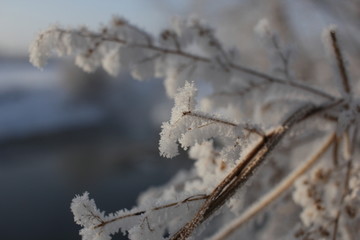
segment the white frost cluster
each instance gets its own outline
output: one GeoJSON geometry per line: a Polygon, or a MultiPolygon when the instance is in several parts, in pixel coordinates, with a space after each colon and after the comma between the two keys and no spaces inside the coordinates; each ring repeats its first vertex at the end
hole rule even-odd
{"type": "Polygon", "coordinates": [[[222,152],[226,159],[235,161],[239,159],[240,155],[242,142],[244,138],[243,129],[242,125],[232,123],[228,120],[215,115],[208,114],[195,110],[196,89],[193,83],[186,83],[184,87],[180,89],[175,97],[175,104],[172,110],[171,121],[163,123],[159,145],[160,155],[171,158],[178,154],[178,142],[184,150],[196,144],[200,144],[210,139],[215,138],[219,139],[225,147],[222,152]]]}
{"type": "Polygon", "coordinates": [[[193,83],[186,83],[184,87],[180,89],[174,99],[175,101],[174,107],[173,107],[170,121],[163,123],[162,128],[161,136],[160,140],[159,145],[160,154],[166,157],[171,158],[178,154],[178,144],[176,143],[178,139],[182,134],[186,126],[182,124],[182,118],[184,117],[184,113],[192,111],[195,107],[196,103],[196,89],[193,83]],[[177,126],[176,128],[173,126],[177,126]]]}
{"type": "Polygon", "coordinates": [[[30,61],[34,66],[38,67],[42,67],[46,64],[49,57],[54,53],[59,55],[59,56],[71,54],[73,50],[71,46],[70,41],[71,37],[68,36],[62,41],[57,40],[64,37],[63,32],[59,31],[57,26],[53,26],[43,32],[37,36],[36,40],[31,44],[29,48],[30,56],[30,61]]]}
{"type": "Polygon", "coordinates": [[[254,29],[254,31],[259,37],[263,38],[267,38],[272,35],[272,32],[270,24],[268,19],[264,18],[262,19],[260,19],[254,29]]]}
{"type": "Polygon", "coordinates": [[[130,45],[143,45],[152,43],[152,36],[123,19],[115,16],[108,25],[103,27],[97,32],[91,31],[84,27],[77,29],[65,29],[58,26],[52,27],[40,33],[30,47],[30,62],[38,67],[42,67],[50,56],[54,54],[59,56],[68,55],[75,57],[75,63],[86,72],[92,72],[101,66],[110,74],[116,76],[121,70],[134,71],[134,77],[141,79],[152,77],[154,74],[154,66],[153,64],[144,68],[147,63],[146,59],[154,56],[150,51],[143,51],[130,45]]]}
{"type": "Polygon", "coordinates": [[[71,204],[71,209],[74,215],[75,222],[83,227],[80,232],[84,240],[110,240],[112,235],[116,233],[120,230],[124,233],[130,229],[138,223],[140,215],[133,216],[119,220],[116,220],[122,216],[131,214],[137,211],[137,208],[130,211],[124,210],[119,211],[113,214],[105,215],[105,213],[98,210],[93,199],[89,199],[89,195],[86,191],[83,195],[77,196],[74,198],[71,204]]]}
{"type": "Polygon", "coordinates": [[[93,199],[89,199],[89,195],[87,191],[83,195],[77,196],[73,199],[71,206],[71,209],[74,215],[74,219],[76,223],[85,227],[89,227],[94,226],[101,224],[104,220],[104,212],[100,212],[97,208],[93,199]]]}
{"type": "MultiPolygon", "coordinates": [[[[358,211],[359,205],[359,191],[360,187],[359,174],[359,163],[355,163],[350,172],[351,176],[346,176],[349,172],[343,168],[332,168],[319,166],[306,175],[302,177],[296,182],[293,197],[294,201],[303,208],[300,217],[307,232],[312,233],[312,237],[318,237],[327,232],[332,233],[337,216],[341,213],[338,225],[340,239],[346,239],[347,234],[350,234],[345,230],[352,227],[359,226],[360,218],[358,211]],[[345,193],[343,187],[347,178],[349,178],[349,187],[345,193]]],[[[359,230],[354,231],[358,232],[359,230]]]]}
{"type": "MultiPolygon", "coordinates": [[[[228,163],[223,160],[219,154],[216,154],[216,150],[213,145],[214,145],[213,141],[207,141],[200,144],[196,144],[190,149],[189,154],[191,158],[196,160],[195,167],[197,175],[201,180],[197,183],[192,183],[192,188],[196,187],[200,190],[207,192],[215,187],[226,175],[231,169],[228,163]]],[[[190,189],[190,183],[189,186],[190,189]]]]}
{"type": "Polygon", "coordinates": [[[295,185],[296,189],[293,194],[293,198],[296,203],[300,205],[304,208],[301,214],[301,219],[306,227],[327,225],[326,218],[331,219],[335,218],[336,212],[336,207],[332,203],[338,201],[339,194],[336,193],[336,191],[327,191],[330,189],[336,188],[335,183],[331,182],[331,171],[327,169],[318,168],[309,175],[311,176],[304,176],[297,181],[295,185]],[[324,186],[327,185],[326,189],[324,186]]]}

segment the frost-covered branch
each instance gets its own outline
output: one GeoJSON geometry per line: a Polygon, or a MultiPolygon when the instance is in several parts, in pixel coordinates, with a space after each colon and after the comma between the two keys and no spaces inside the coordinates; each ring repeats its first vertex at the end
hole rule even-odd
{"type": "Polygon", "coordinates": [[[169,122],[165,122],[162,126],[161,137],[159,147],[161,155],[171,158],[178,154],[178,141],[184,149],[193,146],[197,143],[201,143],[212,138],[217,138],[224,142],[224,146],[229,145],[229,147],[223,149],[222,153],[227,161],[235,161],[240,157],[241,147],[240,142],[246,141],[246,136],[243,131],[256,134],[260,136],[264,135],[263,130],[254,124],[237,124],[223,118],[195,110],[196,101],[195,100],[197,91],[194,84],[186,83],[184,88],[179,89],[178,93],[175,97],[175,104],[173,108],[171,118],[169,122]]]}
{"type": "MultiPolygon", "coordinates": [[[[162,77],[168,75],[167,73],[160,73],[159,69],[155,69],[157,64],[149,61],[149,66],[140,66],[141,59],[157,56],[157,60],[164,62],[163,59],[169,56],[180,57],[180,61],[186,59],[208,65],[215,65],[226,72],[233,70],[245,73],[273,83],[289,86],[311,93],[322,98],[332,100],[335,98],[327,93],[311,86],[297,81],[287,81],[255,70],[241,65],[237,62],[234,62],[215,37],[212,29],[195,21],[188,23],[179,22],[174,28],[179,31],[165,30],[156,41],[147,33],[130,24],[125,19],[114,18],[108,27],[105,27],[98,33],[90,31],[85,28],[77,30],[68,30],[58,27],[53,27],[45,31],[39,35],[30,48],[30,61],[36,66],[41,67],[46,63],[46,59],[55,51],[59,56],[66,55],[75,55],[76,59],[76,63],[86,71],[92,72],[102,64],[105,70],[113,75],[117,75],[122,67],[125,70],[129,69],[133,72],[133,76],[138,79],[144,79],[156,76],[162,77]],[[182,50],[187,48],[192,43],[197,44],[203,51],[205,55],[198,55],[182,50]],[[139,71],[141,68],[149,70],[146,72],[139,71]],[[160,53],[162,57],[156,55],[160,53]]],[[[167,91],[172,96],[177,88],[182,86],[176,83],[176,87],[167,91]]]]}
{"type": "Polygon", "coordinates": [[[269,133],[267,133],[232,171],[212,192],[209,197],[201,207],[193,219],[184,226],[174,235],[169,239],[174,240],[184,240],[188,238],[197,227],[223,205],[226,201],[230,199],[237,190],[252,176],[254,172],[285,135],[287,131],[289,131],[293,125],[323,110],[333,106],[333,102],[320,107],[318,107],[311,105],[305,105],[289,116],[280,126],[269,133]]]}
{"type": "Polygon", "coordinates": [[[162,210],[165,210],[169,208],[182,208],[183,206],[187,206],[193,202],[202,201],[207,199],[208,195],[201,195],[191,196],[179,201],[165,204],[145,210],[137,210],[136,208],[130,211],[126,210],[122,210],[115,213],[105,216],[104,212],[99,211],[96,206],[94,200],[90,199],[88,194],[86,191],[83,195],[74,197],[71,206],[72,213],[73,212],[75,221],[80,225],[84,227],[80,233],[86,239],[111,239],[111,235],[117,233],[120,229],[125,233],[138,224],[142,225],[144,221],[151,221],[146,224],[154,224],[151,219],[147,214],[152,213],[156,214],[162,210]]]}
{"type": "Polygon", "coordinates": [[[336,140],[336,135],[332,133],[324,143],[319,149],[316,153],[303,163],[291,173],[275,187],[258,201],[246,209],[246,211],[227,225],[224,228],[211,238],[211,240],[222,240],[226,239],[230,236],[237,230],[245,223],[253,218],[257,214],[281,196],[287,190],[292,187],[293,183],[309,169],[311,168],[336,140]]]}

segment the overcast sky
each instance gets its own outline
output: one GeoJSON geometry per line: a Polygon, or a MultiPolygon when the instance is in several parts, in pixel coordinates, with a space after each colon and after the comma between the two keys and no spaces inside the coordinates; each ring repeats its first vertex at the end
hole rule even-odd
{"type": "Polygon", "coordinates": [[[66,26],[71,26],[86,25],[90,27],[97,28],[100,23],[108,22],[112,15],[119,15],[125,17],[133,23],[150,31],[155,32],[166,26],[173,15],[180,15],[184,9],[187,1],[185,0],[178,1],[174,0],[0,0],[0,54],[25,54],[31,41],[38,32],[48,27],[49,25],[57,23],[66,26]]]}

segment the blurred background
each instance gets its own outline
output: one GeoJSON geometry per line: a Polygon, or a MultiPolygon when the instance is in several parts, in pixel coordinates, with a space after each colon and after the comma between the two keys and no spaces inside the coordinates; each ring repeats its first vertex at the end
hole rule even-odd
{"type": "MultiPolygon", "coordinates": [[[[253,41],[253,28],[261,18],[267,17],[273,22],[284,41],[294,49],[296,76],[305,81],[310,78],[330,79],[331,68],[322,61],[325,57],[320,36],[322,29],[330,23],[338,24],[348,51],[349,67],[357,66],[359,51],[359,30],[356,24],[360,18],[359,2],[346,0],[339,4],[335,1],[289,0],[227,0],[223,1],[197,0],[106,0],[49,1],[45,0],[0,0],[0,220],[1,237],[8,240],[15,239],[80,239],[78,232],[79,228],[74,222],[69,208],[71,200],[75,195],[88,190],[100,209],[110,212],[136,205],[136,195],[149,187],[163,184],[181,168],[189,168],[192,163],[184,157],[169,160],[159,157],[158,142],[161,122],[169,119],[172,102],[165,96],[162,82],[158,79],[142,82],[135,81],[125,73],[115,79],[100,70],[92,74],[85,73],[74,66],[71,59],[54,59],[42,70],[34,68],[28,61],[27,47],[37,33],[55,23],[65,26],[75,26],[86,25],[95,30],[101,23],[107,23],[113,15],[119,15],[155,34],[170,24],[172,16],[184,16],[197,15],[214,25],[220,37],[228,46],[238,46],[245,63],[259,69],[267,69],[271,63],[266,59],[266,51],[253,41]]],[[[357,78],[359,70],[355,68],[352,74],[357,78]]]]}

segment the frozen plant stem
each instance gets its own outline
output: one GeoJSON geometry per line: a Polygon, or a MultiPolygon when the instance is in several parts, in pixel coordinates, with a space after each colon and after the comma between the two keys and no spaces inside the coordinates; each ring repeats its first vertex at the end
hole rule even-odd
{"type": "Polygon", "coordinates": [[[336,140],[336,133],[332,133],[327,139],[324,143],[313,156],[312,156],[300,166],[297,168],[290,174],[272,190],[261,198],[258,202],[251,206],[247,208],[245,212],[211,238],[211,240],[223,240],[229,237],[245,223],[251,219],[257,214],[277,199],[286,191],[292,186],[294,182],[314,165],[329,148],[336,140]]]}
{"type": "Polygon", "coordinates": [[[277,128],[264,136],[261,139],[242,161],[237,165],[213,191],[208,198],[195,215],[193,219],[186,224],[176,233],[169,240],[184,240],[188,238],[198,226],[208,218],[228,200],[232,197],[237,190],[249,179],[260,164],[263,163],[266,158],[277,145],[286,133],[296,124],[322,111],[334,106],[333,102],[319,106],[315,106],[311,104],[306,104],[305,106],[301,107],[292,114],[277,128]]]}

